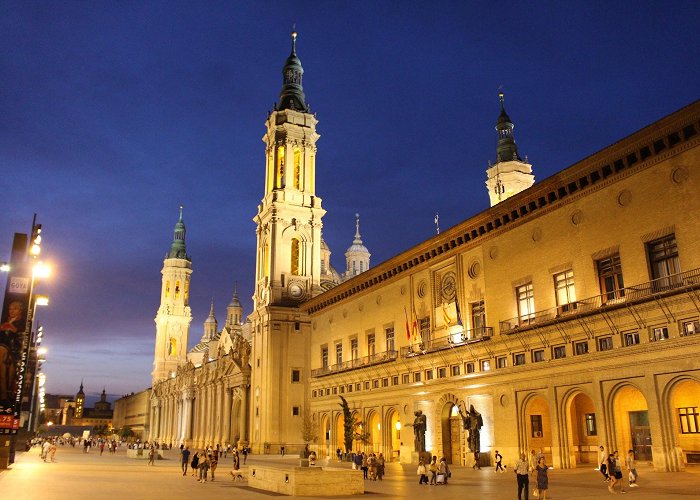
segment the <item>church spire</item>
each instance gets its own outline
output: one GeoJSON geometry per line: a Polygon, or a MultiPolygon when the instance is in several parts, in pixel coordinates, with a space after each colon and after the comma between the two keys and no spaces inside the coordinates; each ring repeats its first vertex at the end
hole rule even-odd
{"type": "Polygon", "coordinates": [[[356,232],[352,244],[345,253],[346,259],[346,271],[343,276],[344,280],[351,278],[369,269],[371,255],[369,251],[364,245],[360,235],[359,225],[360,221],[359,213],[355,213],[356,223],[356,232]]]}
{"type": "Polygon", "coordinates": [[[292,40],[292,48],[290,56],[287,59],[283,68],[283,87],[280,95],[279,110],[289,109],[304,112],[310,112],[309,106],[305,103],[305,96],[302,85],[302,79],[304,71],[301,62],[296,53],[296,44],[297,32],[293,30],[291,34],[292,40]]]}
{"type": "Polygon", "coordinates": [[[499,98],[501,106],[501,111],[495,128],[498,134],[497,156],[496,161],[499,162],[504,161],[521,160],[518,153],[513,134],[514,125],[506,112],[504,104],[504,94],[501,89],[499,92],[499,98]]]}
{"type": "Polygon", "coordinates": [[[185,225],[183,219],[183,205],[180,205],[179,219],[174,228],[174,238],[170,250],[168,254],[168,258],[180,258],[190,260],[186,253],[185,239],[186,231],[185,225]]]}

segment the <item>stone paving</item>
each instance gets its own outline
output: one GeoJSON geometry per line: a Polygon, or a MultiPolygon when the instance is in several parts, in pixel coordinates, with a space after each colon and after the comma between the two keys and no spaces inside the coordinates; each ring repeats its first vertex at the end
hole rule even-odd
{"type": "MultiPolygon", "coordinates": [[[[18,453],[16,463],[8,470],[0,471],[0,493],[7,499],[112,499],[220,499],[224,498],[259,499],[276,495],[248,488],[245,482],[232,482],[229,475],[232,463],[230,458],[220,460],[215,482],[199,483],[189,474],[183,477],[179,467],[178,450],[165,451],[164,460],[158,460],[154,466],[147,466],[147,460],[127,459],[124,449],[111,456],[107,451],[102,456],[94,450],[85,455],[81,448],[59,447],[55,463],[43,463],[36,447],[26,453],[18,453]]],[[[517,498],[517,484],[512,471],[496,474],[490,469],[477,471],[461,467],[452,467],[452,477],[447,486],[418,485],[415,467],[391,463],[386,466],[387,474],[383,481],[366,481],[366,498],[411,498],[424,497],[445,499],[460,498],[496,500],[517,498]]],[[[643,465],[640,469],[639,488],[626,489],[626,498],[659,500],[683,498],[700,498],[700,467],[681,473],[656,473],[643,465]]],[[[611,497],[599,473],[590,467],[571,470],[549,470],[550,488],[547,499],[594,499],[611,497]]],[[[250,456],[247,466],[259,464],[297,465],[298,459],[290,456],[250,456]]],[[[330,465],[350,468],[349,464],[332,461],[330,465]]]]}

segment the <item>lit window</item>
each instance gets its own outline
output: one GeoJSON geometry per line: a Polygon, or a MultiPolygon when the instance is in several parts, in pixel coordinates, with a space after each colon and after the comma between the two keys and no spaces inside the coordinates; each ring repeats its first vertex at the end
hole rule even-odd
{"type": "Polygon", "coordinates": [[[596,418],[595,413],[585,413],[585,418],[586,436],[597,436],[596,418]]]}
{"type": "Polygon", "coordinates": [[[612,300],[624,297],[625,293],[619,253],[610,257],[596,261],[596,265],[599,277],[600,289],[603,299],[603,303],[612,300]]]}
{"type": "Polygon", "coordinates": [[[567,271],[554,275],[554,281],[556,300],[559,313],[565,313],[576,309],[576,299],[573,270],[567,270],[567,271]]]}
{"type": "Polygon", "coordinates": [[[490,371],[490,360],[482,360],[480,364],[482,373],[483,372],[490,371]]]}
{"type": "Polygon", "coordinates": [[[527,324],[535,319],[534,291],[532,283],[527,283],[527,284],[520,286],[515,289],[517,299],[519,320],[520,324],[527,324]]]}
{"type": "Polygon", "coordinates": [[[664,340],[669,338],[668,327],[653,327],[650,332],[650,341],[657,341],[664,340]]]}
{"type": "Polygon", "coordinates": [[[684,408],[678,408],[678,413],[680,421],[680,432],[683,434],[696,434],[700,433],[700,415],[697,407],[688,407],[684,408]]]}
{"type": "Polygon", "coordinates": [[[696,334],[696,333],[700,332],[700,321],[696,320],[687,321],[682,323],[682,333],[684,336],[696,334]]]}
{"type": "Polygon", "coordinates": [[[675,236],[674,234],[647,243],[647,252],[649,260],[651,272],[651,277],[654,281],[653,286],[653,291],[658,292],[680,285],[681,281],[678,275],[681,271],[680,269],[679,256],[675,236]]]}
{"type": "Polygon", "coordinates": [[[371,356],[375,355],[376,352],[375,335],[374,333],[371,333],[367,335],[367,347],[368,355],[371,356]]]}
{"type": "Polygon", "coordinates": [[[531,431],[531,437],[536,438],[543,438],[542,415],[530,415],[531,431]]]}
{"type": "Polygon", "coordinates": [[[298,190],[301,189],[301,151],[297,148],[295,148],[293,153],[294,157],[294,188],[298,190]]]}
{"type": "Polygon", "coordinates": [[[291,263],[290,270],[291,274],[295,275],[299,275],[300,265],[300,244],[299,239],[293,238],[291,242],[291,260],[290,265],[291,263]]]}
{"type": "Polygon", "coordinates": [[[630,346],[634,345],[639,344],[640,340],[638,332],[626,332],[628,333],[623,333],[623,338],[625,347],[626,346],[630,346]]]}
{"type": "Polygon", "coordinates": [[[285,150],[284,146],[279,146],[277,149],[277,178],[276,187],[281,188],[285,187],[285,150]]]}

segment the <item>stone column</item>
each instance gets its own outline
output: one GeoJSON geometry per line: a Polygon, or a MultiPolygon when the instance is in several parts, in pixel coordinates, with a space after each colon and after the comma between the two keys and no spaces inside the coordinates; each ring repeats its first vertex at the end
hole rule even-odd
{"type": "Polygon", "coordinates": [[[249,422],[248,393],[248,389],[249,381],[244,380],[240,387],[241,399],[239,416],[240,423],[239,425],[241,437],[240,438],[246,446],[250,443],[249,428],[248,422],[249,422]]]}
{"type": "Polygon", "coordinates": [[[223,405],[224,405],[223,412],[223,432],[222,443],[221,443],[224,447],[228,444],[232,444],[231,439],[231,418],[232,400],[231,389],[225,386],[224,390],[223,405]]]}
{"type": "Polygon", "coordinates": [[[223,444],[224,414],[224,408],[223,408],[225,396],[224,395],[225,390],[223,381],[217,385],[217,390],[216,405],[217,409],[216,416],[217,423],[216,444],[223,444]]]}

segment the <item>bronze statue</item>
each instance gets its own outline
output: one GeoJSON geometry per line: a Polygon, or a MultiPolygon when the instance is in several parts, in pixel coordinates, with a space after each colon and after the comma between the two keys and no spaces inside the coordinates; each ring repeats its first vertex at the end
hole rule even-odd
{"type": "Polygon", "coordinates": [[[414,446],[416,452],[426,452],[425,443],[425,435],[427,427],[427,418],[422,412],[422,410],[418,410],[414,412],[415,418],[413,424],[404,424],[407,426],[412,426],[414,431],[414,446]]]}
{"type": "Polygon", "coordinates": [[[466,403],[462,402],[464,406],[464,412],[462,411],[462,407],[458,404],[458,409],[461,417],[462,417],[464,429],[468,431],[468,444],[470,451],[474,452],[475,454],[480,452],[480,430],[483,425],[483,420],[481,414],[475,410],[474,406],[470,404],[470,409],[468,413],[466,410],[466,403]]]}

